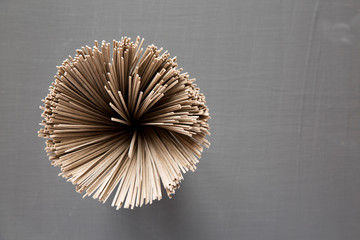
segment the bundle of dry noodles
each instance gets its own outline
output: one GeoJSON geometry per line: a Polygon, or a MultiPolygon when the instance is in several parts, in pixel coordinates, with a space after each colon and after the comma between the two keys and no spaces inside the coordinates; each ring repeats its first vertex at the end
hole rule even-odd
{"type": "Polygon", "coordinates": [[[87,46],[77,50],[74,58],[70,57],[59,66],[55,80],[50,87],[50,92],[43,101],[45,105],[40,107],[43,111],[42,129],[37,133],[46,140],[46,151],[52,164],[61,167],[61,175],[75,185],[78,192],[85,192],[85,196],[92,195],[94,199],[105,202],[113,191],[115,191],[112,206],[128,208],[138,207],[161,199],[161,182],[170,198],[178,187],[184,173],[190,170],[194,171],[204,146],[209,147],[209,143],[205,138],[209,133],[209,115],[204,96],[194,84],[195,79],[189,79],[188,73],[182,73],[176,62],[176,58],[169,58],[169,53],[150,44],[145,51],[141,48],[143,41],[138,36],[134,44],[130,38],[125,37],[118,41],[113,40],[113,46],[103,41],[100,47],[96,41],[93,49],[87,46]]]}

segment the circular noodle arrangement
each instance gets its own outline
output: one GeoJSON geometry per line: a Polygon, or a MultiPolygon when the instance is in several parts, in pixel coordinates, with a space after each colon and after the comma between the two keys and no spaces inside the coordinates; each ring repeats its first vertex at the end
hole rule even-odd
{"type": "Polygon", "coordinates": [[[58,67],[58,71],[49,93],[43,101],[45,106],[40,106],[44,120],[39,124],[43,126],[38,133],[40,137],[47,139],[45,149],[53,166],[61,166],[60,175],[75,185],[78,192],[86,192],[84,197],[90,195],[104,203],[116,188],[112,206],[130,208],[141,206],[162,198],[160,181],[170,197],[174,193],[183,177],[182,173],[195,170],[204,146],[209,147],[209,143],[205,138],[209,133],[208,119],[210,119],[204,96],[194,84],[195,79],[189,79],[188,73],[181,73],[182,69],[177,66],[176,57],[169,58],[170,54],[150,44],[144,52],[141,47],[144,40],[137,37],[135,43],[125,36],[119,41],[113,41],[112,50],[110,43],[102,42],[100,47],[96,40],[93,49],[87,46],[77,50],[74,59],[70,56],[58,67]]]}

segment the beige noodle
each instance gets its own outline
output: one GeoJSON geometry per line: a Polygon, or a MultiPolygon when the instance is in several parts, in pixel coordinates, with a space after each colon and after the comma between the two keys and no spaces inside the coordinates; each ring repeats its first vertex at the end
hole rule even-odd
{"type": "Polygon", "coordinates": [[[65,60],[58,70],[55,80],[50,87],[50,92],[44,99],[42,127],[38,133],[40,137],[47,139],[45,149],[52,164],[61,167],[61,175],[75,185],[78,192],[85,192],[85,196],[92,195],[94,199],[105,202],[113,191],[116,192],[111,206],[130,208],[141,206],[162,198],[161,182],[170,198],[188,170],[194,171],[204,146],[208,148],[210,144],[205,138],[209,133],[208,119],[210,119],[204,96],[194,84],[195,79],[189,79],[188,73],[181,73],[182,69],[177,66],[176,58],[169,58],[170,54],[150,44],[145,51],[141,48],[143,41],[138,36],[134,44],[130,38],[125,37],[118,41],[114,40],[112,50],[110,43],[102,42],[100,47],[96,41],[93,49],[87,46],[77,50],[76,56],[65,60]]]}

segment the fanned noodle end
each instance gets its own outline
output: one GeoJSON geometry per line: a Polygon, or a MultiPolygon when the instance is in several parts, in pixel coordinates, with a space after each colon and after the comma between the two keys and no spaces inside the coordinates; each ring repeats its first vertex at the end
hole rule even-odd
{"type": "Polygon", "coordinates": [[[111,204],[118,209],[140,207],[162,198],[161,185],[165,188],[167,195],[171,198],[183,178],[183,174],[189,170],[194,171],[203,150],[202,146],[209,147],[210,143],[204,138],[210,134],[208,122],[210,118],[204,95],[187,73],[181,73],[182,69],[177,66],[176,58],[170,58],[170,54],[152,45],[142,48],[143,40],[139,36],[134,43],[127,36],[118,41],[113,40],[112,46],[104,41],[100,45],[96,40],[93,49],[87,46],[77,50],[74,58],[70,56],[59,66],[49,93],[45,98],[41,107],[43,120],[38,135],[46,139],[46,151],[52,165],[61,167],[60,175],[76,186],[76,191],[105,203],[111,193],[116,192],[111,204]]]}

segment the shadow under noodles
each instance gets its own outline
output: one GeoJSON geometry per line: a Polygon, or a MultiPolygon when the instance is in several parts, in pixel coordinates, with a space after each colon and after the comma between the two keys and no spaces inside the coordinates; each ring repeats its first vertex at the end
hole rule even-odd
{"type": "Polygon", "coordinates": [[[128,237],[125,239],[135,239],[139,238],[154,239],[183,239],[194,239],[195,237],[210,238],[209,233],[210,226],[206,215],[196,212],[197,206],[202,205],[198,198],[192,196],[190,186],[183,181],[180,188],[178,188],[172,199],[168,198],[164,189],[162,189],[163,200],[155,201],[151,205],[149,204],[132,210],[124,209],[117,210],[108,203],[106,208],[111,231],[110,236],[116,236],[128,237]]]}

